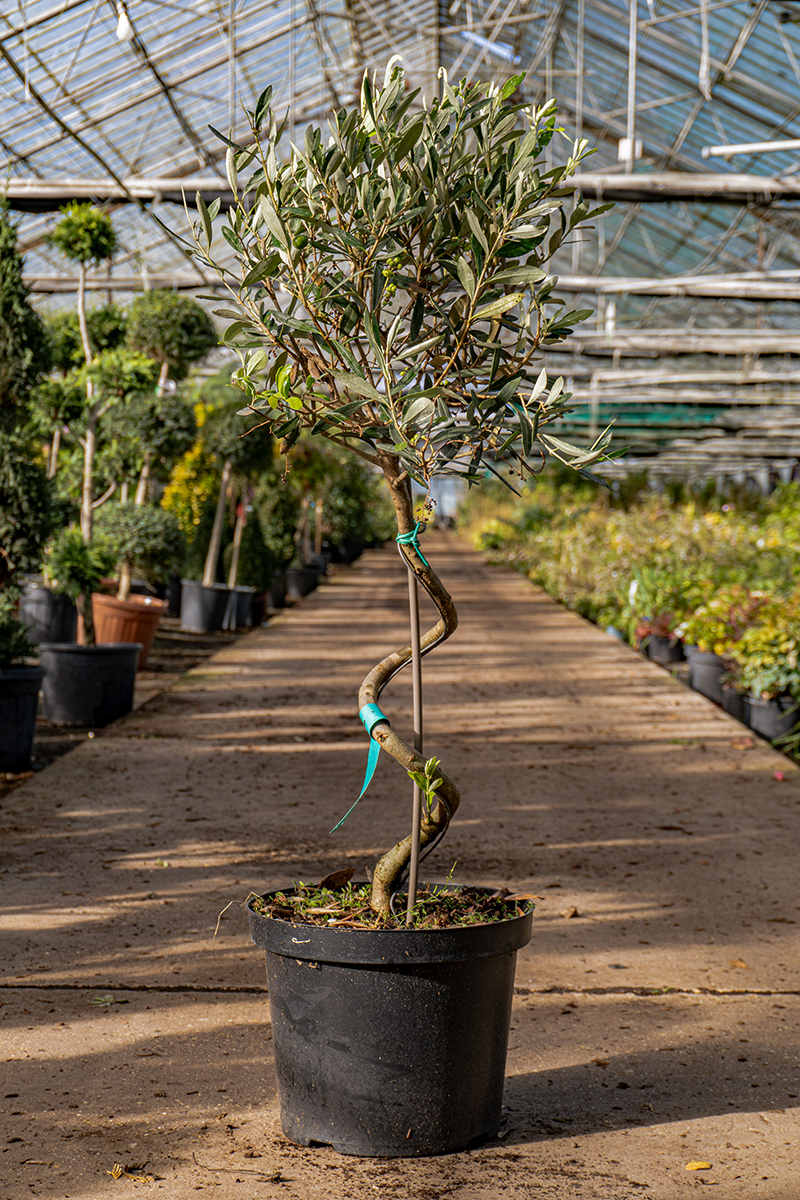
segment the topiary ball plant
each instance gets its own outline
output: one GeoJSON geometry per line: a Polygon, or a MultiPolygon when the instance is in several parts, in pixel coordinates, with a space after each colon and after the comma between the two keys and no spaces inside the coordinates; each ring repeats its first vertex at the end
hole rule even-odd
{"type": "MultiPolygon", "coordinates": [[[[381,86],[364,75],[359,105],[333,114],[327,131],[309,126],[300,147],[281,147],[283,131],[266,89],[249,115],[252,136],[243,143],[227,141],[227,173],[235,199],[221,233],[235,257],[235,270],[216,256],[214,238],[219,200],[207,206],[200,195],[191,249],[204,268],[216,270],[232,302],[216,314],[228,322],[223,339],[241,358],[231,381],[247,395],[249,407],[273,431],[287,457],[305,429],[349,448],[381,473],[394,506],[401,555],[439,609],[440,620],[421,637],[423,654],[452,634],[458,621],[453,601],[419,545],[410,483],[427,490],[436,475],[453,475],[471,484],[490,474],[534,475],[550,454],[582,472],[608,455],[609,430],[587,448],[570,445],[550,430],[569,407],[570,395],[536,363],[537,351],[567,337],[590,312],[567,311],[545,266],[557,249],[596,213],[561,189],[590,150],[584,140],[569,146],[565,158],[548,167],[543,152],[556,133],[556,101],[538,108],[515,101],[522,75],[500,87],[463,81],[453,88],[442,71],[442,94],[426,101],[408,87],[398,60],[391,60],[381,86]]],[[[415,777],[427,779],[425,758],[394,731],[377,705],[385,685],[412,657],[409,646],[389,655],[368,674],[358,695],[362,719],[372,738],[415,777]]],[[[460,792],[451,776],[439,768],[423,807],[419,842],[428,848],[443,835],[459,804],[460,792]]],[[[385,915],[412,854],[409,836],[382,857],[373,873],[371,906],[385,915]]]]}
{"type": "Polygon", "coordinates": [[[109,551],[116,559],[119,569],[118,600],[125,601],[130,596],[132,572],[137,569],[150,583],[164,583],[177,570],[185,554],[185,538],[175,516],[162,508],[129,502],[122,504],[114,504],[102,511],[98,520],[98,532],[102,534],[109,551]]]}
{"type": "Polygon", "coordinates": [[[176,382],[186,377],[192,364],[206,357],[218,344],[218,338],[212,322],[202,307],[189,297],[168,290],[152,290],[136,296],[127,311],[127,341],[132,349],[148,356],[160,364],[160,386],[164,384],[169,375],[176,382]]]}

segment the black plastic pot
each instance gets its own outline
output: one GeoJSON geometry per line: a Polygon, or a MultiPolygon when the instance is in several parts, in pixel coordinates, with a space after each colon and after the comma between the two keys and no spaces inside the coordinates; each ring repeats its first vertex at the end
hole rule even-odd
{"type": "Polygon", "coordinates": [[[229,593],[227,585],[218,582],[208,587],[197,581],[183,579],[181,593],[181,629],[191,632],[202,633],[221,630],[226,615],[229,593]]]}
{"type": "Polygon", "coordinates": [[[674,637],[664,638],[651,635],[648,640],[648,654],[651,659],[661,664],[666,664],[684,661],[685,657],[682,643],[679,638],[674,637]]]}
{"type": "Polygon", "coordinates": [[[40,687],[45,673],[41,667],[10,667],[0,672],[0,772],[19,773],[30,769],[40,687]]]}
{"type": "Polygon", "coordinates": [[[331,561],[335,563],[342,563],[349,564],[356,560],[363,551],[364,546],[362,541],[351,538],[344,538],[341,542],[332,544],[331,547],[331,561]]]}
{"type": "Polygon", "coordinates": [[[137,665],[142,643],[111,643],[89,646],[43,643],[40,647],[40,664],[45,670],[42,711],[45,719],[59,725],[105,726],[130,712],[132,708],[137,665]]]}
{"type": "Polygon", "coordinates": [[[266,593],[257,593],[253,596],[251,606],[251,622],[254,627],[260,627],[265,618],[267,598],[266,593]]]}
{"type": "Polygon", "coordinates": [[[24,590],[19,602],[19,619],[28,626],[27,637],[30,644],[37,644],[41,642],[74,642],[77,634],[78,613],[75,604],[65,595],[57,595],[42,585],[33,583],[25,585],[24,590]]]}
{"type": "Polygon", "coordinates": [[[273,573],[270,585],[270,589],[267,595],[267,603],[269,608],[276,609],[284,607],[286,600],[286,574],[285,570],[278,570],[273,573]]]}
{"type": "Polygon", "coordinates": [[[748,724],[748,714],[745,696],[730,684],[721,684],[722,706],[725,712],[744,724],[748,724]]]}
{"type": "Polygon", "coordinates": [[[761,737],[771,740],[789,734],[800,719],[800,716],[794,702],[784,696],[774,699],[761,699],[751,695],[745,698],[749,727],[761,737]]]}
{"type": "Polygon", "coordinates": [[[302,566],[300,567],[289,567],[286,571],[286,596],[292,599],[300,599],[312,592],[318,585],[320,573],[312,567],[302,566]]]}
{"type": "Polygon", "coordinates": [[[172,576],[166,590],[166,597],[168,605],[168,615],[173,617],[180,616],[181,606],[182,584],[180,576],[172,576]]]}
{"type": "Polygon", "coordinates": [[[236,601],[236,624],[237,628],[250,628],[253,623],[253,602],[255,594],[255,588],[251,586],[237,585],[235,589],[236,601]]]}
{"type": "Polygon", "coordinates": [[[327,1143],[343,1154],[404,1157],[450,1153],[474,1146],[494,1136],[499,1130],[516,953],[530,938],[532,913],[491,924],[427,930],[360,930],[311,926],[259,916],[248,904],[251,940],[265,951],[282,1128],[287,1137],[300,1144],[327,1143]]]}
{"type": "Polygon", "coordinates": [[[722,695],[721,678],[727,669],[722,658],[713,653],[695,650],[689,660],[689,685],[700,693],[718,704],[722,705],[722,695]]]}

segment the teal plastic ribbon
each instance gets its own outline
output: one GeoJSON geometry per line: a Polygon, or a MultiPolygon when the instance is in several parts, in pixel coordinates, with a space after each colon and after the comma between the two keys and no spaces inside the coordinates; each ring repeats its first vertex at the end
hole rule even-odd
{"type": "Polygon", "coordinates": [[[364,782],[360,793],[356,800],[337,824],[329,832],[334,832],[340,828],[367,790],[375,773],[380,751],[380,745],[372,736],[372,732],[379,723],[391,724],[390,723],[377,704],[367,704],[359,711],[359,717],[367,732],[370,736],[370,744],[367,765],[364,782]]]}
{"type": "Polygon", "coordinates": [[[414,549],[421,560],[426,566],[430,565],[422,553],[419,543],[419,533],[425,527],[419,522],[417,522],[413,531],[396,535],[396,542],[400,545],[411,545],[414,549]]]}

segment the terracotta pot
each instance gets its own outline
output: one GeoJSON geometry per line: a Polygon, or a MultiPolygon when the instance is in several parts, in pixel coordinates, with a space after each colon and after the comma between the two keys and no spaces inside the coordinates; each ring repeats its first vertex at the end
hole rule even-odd
{"type": "Polygon", "coordinates": [[[92,610],[95,627],[95,639],[97,644],[118,643],[141,643],[142,648],[139,655],[137,669],[142,670],[146,663],[162,613],[167,609],[167,602],[147,596],[130,596],[126,602],[100,593],[92,593],[92,610]]]}

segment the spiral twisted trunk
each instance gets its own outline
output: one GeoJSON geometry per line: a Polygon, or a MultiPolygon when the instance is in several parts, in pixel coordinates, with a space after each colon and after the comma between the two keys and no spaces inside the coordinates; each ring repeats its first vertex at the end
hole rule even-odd
{"type": "MultiPolygon", "coordinates": [[[[423,656],[446,639],[456,630],[458,619],[453,601],[433,568],[423,561],[413,545],[401,544],[399,549],[406,562],[433,601],[440,614],[438,622],[421,635],[420,646],[423,656]]],[[[377,912],[389,913],[392,894],[410,861],[412,839],[410,834],[379,860],[373,875],[370,906],[377,912]]],[[[450,776],[441,767],[438,772],[442,780],[430,812],[423,812],[420,827],[420,845],[422,849],[445,831],[460,802],[460,791],[450,776]]],[[[387,457],[383,461],[384,474],[394,505],[399,533],[409,533],[415,527],[410,481],[397,459],[387,457]]],[[[412,652],[410,643],[386,657],[370,671],[359,689],[359,708],[376,703],[388,682],[411,661],[412,652]]],[[[386,724],[380,724],[373,729],[372,738],[406,770],[424,771],[425,758],[386,724]]]]}

